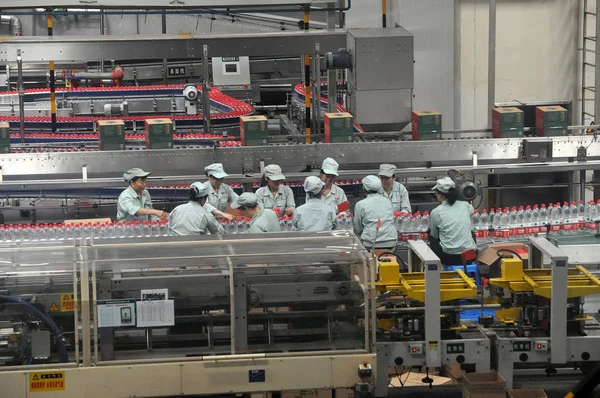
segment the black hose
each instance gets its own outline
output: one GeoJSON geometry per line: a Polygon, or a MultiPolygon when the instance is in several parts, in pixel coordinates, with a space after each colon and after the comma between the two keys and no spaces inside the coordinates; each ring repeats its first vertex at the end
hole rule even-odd
{"type": "Polygon", "coordinates": [[[52,319],[30,303],[18,297],[0,295],[0,302],[19,304],[23,305],[28,311],[46,323],[55,337],[59,355],[59,362],[64,363],[68,363],[69,361],[68,355],[62,333],[56,324],[52,319]]]}
{"type": "Polygon", "coordinates": [[[397,254],[391,251],[387,251],[382,253],[377,257],[378,262],[379,261],[381,261],[382,256],[390,254],[393,255],[399,260],[401,265],[404,266],[405,269],[408,269],[408,266],[404,260],[397,254]]]}
{"type": "Polygon", "coordinates": [[[503,252],[508,252],[515,255],[516,256],[522,261],[524,261],[522,257],[519,254],[512,250],[508,249],[500,249],[496,251],[498,252],[496,253],[503,252]]]}

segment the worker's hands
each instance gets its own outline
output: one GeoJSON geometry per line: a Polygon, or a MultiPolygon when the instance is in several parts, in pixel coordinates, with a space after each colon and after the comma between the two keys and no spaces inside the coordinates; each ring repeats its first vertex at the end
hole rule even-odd
{"type": "Polygon", "coordinates": [[[231,221],[235,219],[235,218],[236,217],[231,214],[227,213],[223,213],[222,216],[224,218],[228,220],[229,221],[231,221]]]}
{"type": "Polygon", "coordinates": [[[169,213],[160,210],[156,210],[155,213],[155,217],[156,215],[159,219],[164,220],[168,219],[169,213]]]}
{"type": "Polygon", "coordinates": [[[286,208],[285,211],[286,215],[290,216],[293,215],[294,211],[294,209],[292,208],[286,208]]]}

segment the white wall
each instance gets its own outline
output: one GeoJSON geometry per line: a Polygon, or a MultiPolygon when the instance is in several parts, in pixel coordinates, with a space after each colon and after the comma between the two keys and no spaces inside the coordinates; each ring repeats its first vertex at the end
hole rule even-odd
{"type": "MultiPolygon", "coordinates": [[[[453,1],[440,0],[388,0],[388,27],[402,26],[414,35],[415,51],[414,88],[413,109],[434,109],[440,111],[443,116],[443,124],[447,130],[455,128],[454,93],[454,8],[453,1]]],[[[346,25],[350,28],[382,27],[381,0],[361,0],[352,2],[352,9],[346,14],[346,25]]]]}
{"type": "MultiPolygon", "coordinates": [[[[578,61],[580,10],[581,0],[498,0],[497,12],[496,77],[496,102],[546,100],[574,100],[574,122],[579,123],[580,111],[578,105],[581,67],[578,61]]],[[[458,0],[460,24],[460,60],[460,100],[461,128],[474,129],[486,128],[488,120],[487,101],[488,69],[488,2],[484,0],[458,0]]]]}

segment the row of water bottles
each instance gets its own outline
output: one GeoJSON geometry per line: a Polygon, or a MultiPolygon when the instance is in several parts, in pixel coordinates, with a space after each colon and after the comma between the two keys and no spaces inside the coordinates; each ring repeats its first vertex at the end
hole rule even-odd
{"type": "Polygon", "coordinates": [[[487,238],[491,234],[496,238],[509,239],[518,239],[528,236],[548,233],[552,235],[578,233],[588,231],[596,231],[598,227],[598,220],[600,213],[600,199],[597,203],[590,201],[586,204],[582,201],[569,203],[565,202],[562,206],[558,203],[531,207],[531,205],[501,209],[483,209],[480,214],[476,209],[471,219],[473,230],[478,238],[487,238]]]}
{"type": "Polygon", "coordinates": [[[59,240],[82,239],[123,238],[146,237],[168,236],[168,225],[167,221],[153,221],[137,222],[115,222],[72,224],[53,223],[35,224],[0,225],[0,241],[9,242],[59,240]]]}
{"type": "Polygon", "coordinates": [[[394,212],[395,220],[395,226],[398,233],[398,240],[404,242],[411,240],[427,240],[428,236],[427,232],[429,227],[429,213],[427,210],[422,214],[418,211],[414,213],[408,212],[394,212]]]}
{"type": "MultiPolygon", "coordinates": [[[[238,217],[231,221],[220,218],[218,220],[222,225],[227,234],[241,234],[246,233],[250,227],[251,218],[238,217]]],[[[352,215],[348,213],[342,213],[337,216],[336,226],[336,230],[348,230],[352,231],[354,228],[352,215]]],[[[294,224],[294,215],[289,216],[285,215],[279,218],[281,232],[290,232],[295,231],[294,224]]]]}

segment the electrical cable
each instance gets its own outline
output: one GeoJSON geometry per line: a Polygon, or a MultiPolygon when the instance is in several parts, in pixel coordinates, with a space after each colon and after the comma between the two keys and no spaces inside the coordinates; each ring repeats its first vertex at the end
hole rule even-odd
{"type": "Polygon", "coordinates": [[[53,334],[54,334],[57,345],[59,356],[59,362],[64,363],[69,362],[68,354],[67,352],[62,333],[54,321],[49,317],[29,302],[22,299],[23,298],[0,295],[0,302],[19,304],[23,305],[29,312],[43,321],[47,324],[53,334]]]}
{"type": "Polygon", "coordinates": [[[522,261],[523,261],[523,258],[516,252],[512,250],[508,249],[500,249],[496,251],[498,252],[496,253],[503,252],[508,252],[515,255],[516,256],[522,261]]]}
{"type": "Polygon", "coordinates": [[[390,254],[393,255],[400,261],[401,265],[405,267],[406,268],[408,268],[408,266],[404,260],[397,254],[391,251],[386,251],[382,253],[377,257],[378,262],[379,261],[381,261],[382,256],[390,254]]]}

